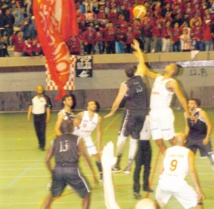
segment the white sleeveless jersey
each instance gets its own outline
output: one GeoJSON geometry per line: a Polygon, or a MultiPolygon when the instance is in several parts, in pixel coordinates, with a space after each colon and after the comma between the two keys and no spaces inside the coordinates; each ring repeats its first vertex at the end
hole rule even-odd
{"type": "Polygon", "coordinates": [[[88,111],[84,111],[83,117],[81,122],[79,126],[79,127],[74,130],[74,134],[75,134],[82,137],[90,136],[93,131],[96,127],[98,123],[99,117],[97,113],[94,113],[94,116],[91,120],[89,117],[88,111]]]}
{"type": "Polygon", "coordinates": [[[164,80],[162,80],[163,78],[163,76],[160,76],[156,78],[153,84],[151,92],[150,104],[150,108],[151,110],[156,109],[160,109],[170,107],[171,102],[174,92],[170,92],[166,87],[167,82],[174,80],[172,78],[164,80]]]}
{"type": "Polygon", "coordinates": [[[189,149],[179,146],[175,146],[168,148],[165,155],[164,162],[163,167],[164,165],[164,170],[160,177],[161,179],[161,177],[165,179],[175,179],[175,181],[178,180],[184,180],[186,176],[188,173],[189,168],[188,167],[188,159],[189,149]]]}

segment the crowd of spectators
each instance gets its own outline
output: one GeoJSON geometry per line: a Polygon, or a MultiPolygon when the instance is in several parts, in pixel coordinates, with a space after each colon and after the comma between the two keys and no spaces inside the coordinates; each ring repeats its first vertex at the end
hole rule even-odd
{"type": "MultiPolygon", "coordinates": [[[[78,35],[70,38],[66,42],[71,54],[99,54],[132,53],[131,44],[134,38],[138,40],[142,49],[145,53],[166,52],[175,52],[196,50],[205,51],[209,51],[213,50],[214,33],[214,0],[159,0],[155,1],[149,0],[75,0],[79,31],[78,35]],[[147,14],[142,20],[133,18],[132,10],[137,5],[144,5],[147,9],[147,14]]],[[[4,38],[0,38],[0,56],[9,56],[7,50],[7,46],[12,46],[14,50],[14,56],[27,56],[42,55],[42,50],[37,35],[34,19],[32,12],[32,0],[0,0],[0,36],[4,38]]]]}

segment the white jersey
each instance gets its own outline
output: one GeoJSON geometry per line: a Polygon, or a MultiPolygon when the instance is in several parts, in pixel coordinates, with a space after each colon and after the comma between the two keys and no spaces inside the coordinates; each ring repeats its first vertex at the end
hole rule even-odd
{"type": "Polygon", "coordinates": [[[143,127],[140,133],[140,140],[149,140],[151,137],[151,131],[150,127],[149,116],[147,115],[145,119],[143,127]]]}
{"type": "Polygon", "coordinates": [[[188,163],[188,159],[189,151],[190,150],[185,147],[178,146],[175,146],[168,148],[165,155],[163,164],[164,170],[162,174],[160,175],[159,182],[161,185],[161,187],[168,191],[178,191],[182,186],[185,181],[185,178],[188,173],[189,168],[188,163]]]}
{"type": "Polygon", "coordinates": [[[82,137],[90,136],[93,131],[96,127],[98,123],[99,117],[97,113],[94,113],[94,115],[92,119],[90,119],[88,112],[89,111],[84,111],[83,113],[83,117],[81,122],[79,126],[79,127],[74,130],[74,134],[75,134],[82,137]]]}
{"type": "Polygon", "coordinates": [[[159,109],[166,108],[170,107],[171,102],[174,92],[170,92],[166,87],[167,82],[168,82],[174,79],[170,78],[165,80],[161,80],[163,79],[163,76],[158,76],[155,80],[153,84],[151,93],[150,102],[150,108],[151,110],[155,109],[159,109]]]}

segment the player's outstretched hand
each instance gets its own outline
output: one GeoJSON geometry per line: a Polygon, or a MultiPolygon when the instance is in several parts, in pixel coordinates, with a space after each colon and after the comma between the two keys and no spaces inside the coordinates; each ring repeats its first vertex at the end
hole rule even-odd
{"type": "Polygon", "coordinates": [[[103,117],[106,118],[113,116],[113,113],[110,113],[106,115],[103,117]]]}
{"type": "Polygon", "coordinates": [[[103,168],[104,169],[111,169],[112,167],[116,162],[116,157],[114,157],[114,145],[111,141],[109,142],[108,142],[106,146],[104,148],[102,154],[101,160],[103,168]]]}
{"type": "Polygon", "coordinates": [[[132,44],[131,45],[132,48],[137,51],[140,50],[140,46],[138,41],[135,39],[134,39],[132,44]]]}

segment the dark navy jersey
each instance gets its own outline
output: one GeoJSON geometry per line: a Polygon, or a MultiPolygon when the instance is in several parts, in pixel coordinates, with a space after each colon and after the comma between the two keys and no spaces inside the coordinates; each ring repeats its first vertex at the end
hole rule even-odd
{"type": "Polygon", "coordinates": [[[146,85],[140,75],[136,75],[124,82],[128,89],[125,98],[125,107],[129,110],[134,110],[136,111],[141,110],[145,110],[147,107],[147,98],[146,85]]]}
{"type": "Polygon", "coordinates": [[[199,108],[198,107],[194,115],[197,119],[197,120],[196,124],[195,121],[188,118],[187,119],[188,124],[189,128],[189,131],[188,138],[197,139],[199,140],[204,139],[207,133],[207,126],[205,122],[199,117],[199,114],[201,109],[199,108]]]}
{"type": "Polygon", "coordinates": [[[54,141],[52,147],[53,145],[53,154],[55,158],[55,160],[56,166],[73,167],[77,167],[78,165],[79,156],[78,145],[78,136],[71,134],[62,134],[64,135],[57,136],[57,137],[54,141]]]}

